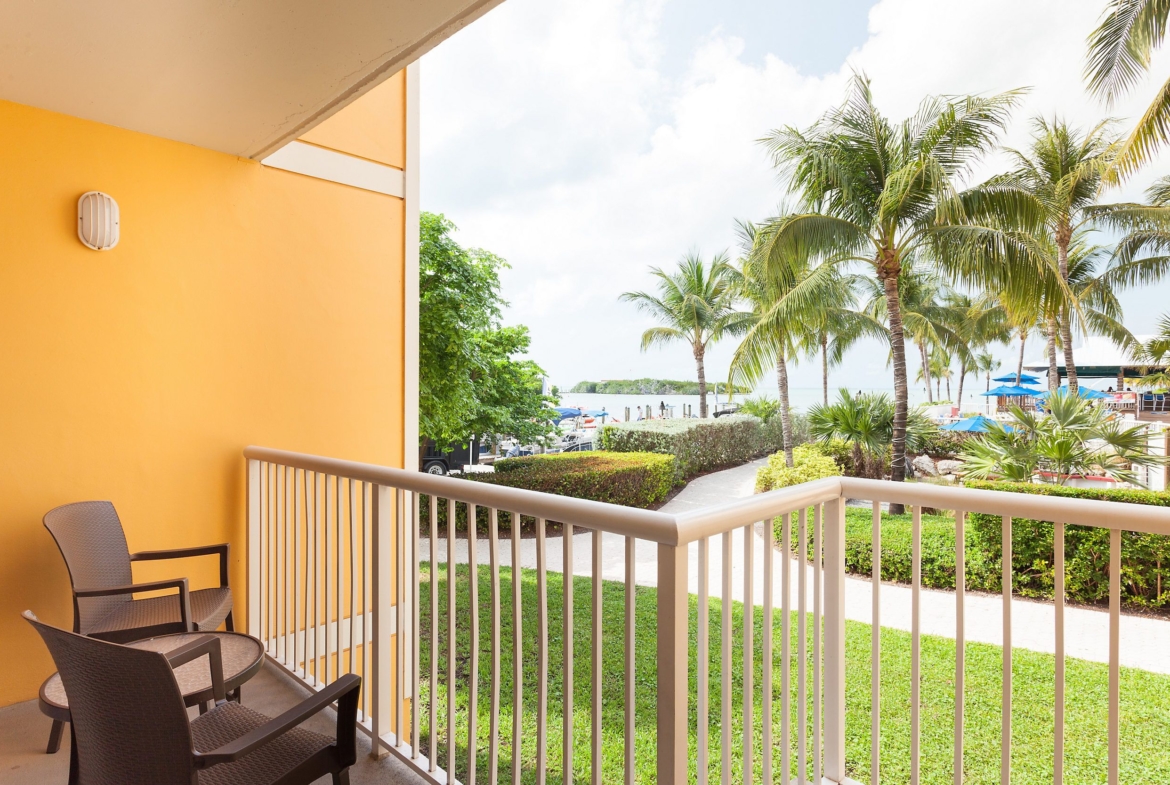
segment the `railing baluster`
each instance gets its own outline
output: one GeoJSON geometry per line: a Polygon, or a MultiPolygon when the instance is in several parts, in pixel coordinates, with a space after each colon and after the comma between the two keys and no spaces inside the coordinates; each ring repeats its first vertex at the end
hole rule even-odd
{"type": "MultiPolygon", "coordinates": [[[[372,596],[373,632],[371,639],[373,649],[369,684],[363,684],[363,690],[371,693],[372,755],[379,756],[387,754],[392,746],[383,741],[391,726],[393,702],[391,687],[391,642],[392,630],[390,618],[393,601],[393,586],[391,582],[393,563],[393,498],[391,487],[379,484],[373,487],[371,493],[372,596]]],[[[325,604],[324,625],[328,626],[328,604],[325,604]]],[[[331,484],[327,475],[324,479],[326,495],[331,484]]],[[[322,517],[322,529],[327,539],[326,520],[322,517]]],[[[328,649],[328,636],[326,628],[325,641],[328,649]]]]}
{"type": "MultiPolygon", "coordinates": [[[[710,537],[704,537],[698,541],[698,580],[696,662],[697,706],[697,726],[696,731],[697,745],[697,785],[708,785],[709,753],[709,561],[710,537]]],[[[632,746],[632,741],[627,738],[627,746],[632,746]]]]}
{"type": "Polygon", "coordinates": [[[920,785],[920,732],[921,724],[920,713],[921,671],[920,661],[921,653],[921,627],[920,623],[921,605],[921,506],[912,506],[912,555],[911,624],[911,731],[910,747],[911,763],[910,785],[920,785]]]}
{"type": "Polygon", "coordinates": [[[1063,785],[1064,752],[1065,740],[1065,645],[1064,622],[1065,586],[1065,525],[1061,522],[1054,522],[1054,570],[1055,654],[1054,739],[1054,785],[1063,785]]]}
{"type": "Polygon", "coordinates": [[[814,545],[813,562],[813,680],[813,751],[814,783],[821,783],[822,777],[821,744],[822,723],[821,710],[821,646],[822,626],[821,622],[822,610],[822,563],[821,559],[822,541],[822,505],[818,504],[814,508],[814,517],[813,540],[814,545]]]}
{"type": "MultiPolygon", "coordinates": [[[[602,696],[603,662],[602,657],[603,633],[602,629],[603,615],[603,586],[602,565],[603,533],[599,530],[594,530],[592,541],[592,642],[591,714],[592,718],[591,739],[592,746],[591,765],[591,782],[595,785],[601,785],[602,749],[602,696]]],[[[570,566],[569,576],[571,580],[572,571],[570,566]]]]}
{"type": "MultiPolygon", "coordinates": [[[[363,557],[363,620],[362,624],[363,634],[363,678],[367,684],[372,673],[373,643],[372,574],[372,516],[374,487],[369,483],[365,483],[363,490],[362,527],[363,557]]],[[[371,702],[367,690],[363,690],[365,707],[364,719],[368,721],[370,717],[371,702]]]]}
{"type": "Polygon", "coordinates": [[[342,534],[343,502],[344,498],[343,489],[343,478],[339,476],[336,479],[335,501],[336,505],[335,520],[335,597],[335,618],[336,622],[335,631],[335,678],[342,676],[343,656],[342,640],[343,602],[343,541],[342,534]]]}
{"type": "Polygon", "coordinates": [[[732,606],[731,593],[732,572],[731,567],[732,536],[730,531],[722,535],[722,597],[721,601],[722,621],[721,652],[721,677],[722,681],[721,698],[721,738],[722,764],[721,779],[722,785],[730,785],[731,769],[731,669],[732,606]]]}
{"type": "Polygon", "coordinates": [[[268,626],[271,616],[269,603],[272,595],[269,567],[271,559],[270,550],[271,546],[269,506],[269,464],[261,461],[260,466],[259,494],[259,513],[258,536],[260,556],[260,596],[256,602],[258,609],[257,637],[261,640],[265,652],[270,654],[268,626]]]}
{"type": "Polygon", "coordinates": [[[1121,593],[1121,529],[1110,529],[1109,577],[1109,706],[1108,729],[1108,785],[1119,785],[1120,744],[1119,728],[1120,718],[1120,667],[1119,660],[1121,593]]]}
{"type": "Polygon", "coordinates": [[[305,469],[302,486],[304,495],[303,502],[305,529],[303,588],[303,642],[302,646],[303,662],[303,677],[308,683],[313,684],[313,677],[310,673],[309,639],[311,634],[309,605],[310,599],[311,546],[312,542],[313,522],[312,494],[310,488],[315,473],[305,469]]]}
{"type": "Polygon", "coordinates": [[[1003,607],[1002,686],[1001,731],[1001,785],[1010,785],[1011,779],[1012,721],[1012,625],[1011,621],[1013,584],[1012,579],[1012,517],[1004,515],[1002,519],[1001,589],[1003,607]]]}
{"type": "Polygon", "coordinates": [[[635,773],[635,712],[636,706],[635,683],[636,578],[636,540],[632,537],[625,537],[625,613],[626,617],[625,638],[624,708],[625,716],[624,781],[625,785],[633,785],[635,773]]]}
{"type": "MultiPolygon", "coordinates": [[[[305,675],[299,668],[303,651],[303,642],[299,631],[301,627],[298,606],[300,598],[297,582],[301,573],[301,565],[300,524],[302,507],[301,500],[302,494],[298,492],[297,483],[300,472],[294,468],[293,476],[294,513],[292,522],[293,542],[293,568],[291,586],[293,593],[293,601],[292,646],[293,654],[290,666],[294,674],[305,675]]],[[[302,483],[300,490],[305,491],[302,483]]]]}
{"type": "Polygon", "coordinates": [[[753,678],[754,674],[754,604],[753,600],[754,560],[754,534],[752,524],[742,528],[744,539],[744,592],[743,615],[743,765],[742,771],[744,785],[751,785],[753,780],[754,702],[753,678]]]}
{"type": "MultiPolygon", "coordinates": [[[[323,643],[328,643],[321,637],[321,630],[328,627],[327,606],[325,602],[327,519],[326,499],[328,482],[328,475],[320,475],[314,479],[315,505],[314,549],[314,584],[313,588],[314,620],[313,641],[314,645],[314,668],[318,686],[327,685],[327,674],[323,672],[324,667],[322,656],[323,643]]],[[[373,699],[372,688],[362,690],[371,694],[371,707],[373,699]]],[[[324,659],[327,663],[327,654],[324,659]]]]}
{"type": "Polygon", "coordinates": [[[276,537],[277,545],[276,589],[275,642],[275,656],[278,661],[285,662],[285,635],[286,629],[285,600],[286,596],[287,538],[285,523],[285,492],[286,468],[280,465],[277,469],[276,537]]]}
{"type": "MultiPolygon", "coordinates": [[[[405,593],[405,538],[406,532],[405,495],[403,490],[398,488],[395,495],[395,513],[394,517],[395,555],[394,567],[396,588],[395,597],[395,705],[394,709],[395,725],[394,729],[396,746],[400,750],[404,743],[404,712],[406,671],[405,666],[405,617],[406,609],[404,601],[405,593]]],[[[350,516],[352,521],[352,493],[351,495],[350,516]]],[[[351,618],[351,640],[352,638],[353,622],[351,618]]]]}
{"type": "Polygon", "coordinates": [[[348,562],[350,577],[350,608],[349,643],[350,647],[349,668],[350,673],[356,673],[357,655],[357,639],[356,630],[358,625],[357,604],[357,585],[359,560],[357,534],[356,528],[357,524],[355,517],[358,511],[357,496],[359,492],[358,481],[351,479],[349,483],[350,495],[349,522],[349,558],[348,562]]]}
{"type": "Polygon", "coordinates": [[[782,782],[787,782],[791,776],[791,642],[791,576],[792,564],[791,533],[791,515],[787,513],[782,516],[782,547],[784,558],[782,562],[781,637],[781,776],[782,782]]]}
{"type": "Polygon", "coordinates": [[[772,650],[773,626],[773,603],[774,539],[774,518],[768,517],[763,523],[762,565],[763,573],[763,612],[761,705],[762,725],[761,750],[761,782],[772,783],[772,704],[773,666],[772,650]]]}
{"type": "Polygon", "coordinates": [[[489,741],[489,785],[497,785],[499,780],[499,746],[500,682],[501,677],[500,662],[501,613],[498,514],[497,508],[491,508],[489,515],[489,555],[491,575],[491,597],[492,601],[491,620],[491,679],[489,741]]]}
{"type": "Polygon", "coordinates": [[[539,649],[538,674],[537,770],[537,785],[545,785],[547,764],[547,735],[548,643],[546,521],[542,517],[536,519],[538,599],[538,641],[539,649]]]}
{"type": "Polygon", "coordinates": [[[470,659],[469,663],[470,677],[468,696],[468,785],[475,785],[477,773],[478,726],[479,626],[477,505],[467,504],[469,595],[470,659]]]}
{"type": "Polygon", "coordinates": [[[253,459],[247,459],[247,499],[247,551],[246,555],[248,590],[246,601],[247,615],[247,632],[257,638],[263,638],[260,634],[261,611],[264,588],[262,582],[262,560],[263,548],[261,516],[263,507],[261,498],[263,462],[253,459]]]}
{"type": "Polygon", "coordinates": [[[565,785],[571,785],[574,781],[574,654],[574,580],[574,564],[572,527],[567,525],[563,529],[563,627],[563,678],[564,682],[563,715],[563,776],[565,785]]]}
{"type": "Polygon", "coordinates": [[[871,767],[870,778],[873,783],[880,783],[880,754],[881,740],[880,703],[881,657],[880,600],[882,551],[881,538],[881,502],[873,502],[872,507],[871,584],[872,598],[871,651],[871,767]]]}
{"type": "Polygon", "coordinates": [[[447,587],[448,591],[447,626],[447,670],[446,677],[447,705],[447,775],[449,779],[456,779],[456,753],[457,749],[455,723],[456,715],[456,682],[455,673],[456,623],[456,575],[455,546],[457,522],[457,512],[455,500],[448,499],[447,536],[447,587]]]}
{"type": "Polygon", "coordinates": [[[807,575],[808,538],[807,509],[802,506],[798,514],[799,528],[798,593],[798,762],[798,781],[803,782],[807,777],[807,718],[808,714],[807,693],[807,575]]]}
{"type": "Polygon", "coordinates": [[[956,583],[956,654],[955,677],[955,707],[953,773],[955,785],[962,785],[963,780],[964,740],[965,662],[965,516],[963,511],[955,511],[956,583]]]}
{"type": "Polygon", "coordinates": [[[429,570],[431,609],[430,618],[430,674],[429,697],[429,735],[428,739],[429,759],[428,771],[432,773],[437,772],[439,756],[438,748],[439,736],[437,725],[437,713],[439,682],[438,678],[439,642],[439,605],[437,561],[438,537],[438,509],[440,501],[434,494],[428,496],[429,528],[429,570]]]}
{"type": "MultiPolygon", "coordinates": [[[[420,754],[419,703],[421,697],[419,687],[421,664],[420,618],[421,614],[421,569],[419,555],[419,527],[421,523],[421,510],[418,493],[414,491],[411,495],[410,519],[411,521],[410,556],[413,580],[410,587],[412,630],[411,671],[412,676],[411,711],[412,759],[417,760],[420,754]]],[[[363,622],[363,630],[367,629],[363,622]]]]}
{"type": "Polygon", "coordinates": [[[520,785],[521,781],[523,690],[523,644],[522,621],[522,600],[520,566],[520,547],[522,520],[518,513],[512,512],[510,518],[512,587],[513,609],[513,728],[512,751],[512,785],[520,785]]]}

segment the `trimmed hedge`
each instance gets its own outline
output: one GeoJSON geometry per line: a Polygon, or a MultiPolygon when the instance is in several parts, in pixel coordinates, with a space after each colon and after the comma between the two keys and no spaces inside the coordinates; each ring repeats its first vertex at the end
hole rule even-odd
{"type": "MultiPolygon", "coordinates": [[[[1170,536],[1122,532],[1122,602],[1129,607],[1156,609],[1170,606],[1170,592],[1163,565],[1170,565],[1170,536]]],[[[1091,605],[1108,602],[1109,531],[1105,529],[1066,525],[1066,598],[1072,602],[1091,605]]],[[[1029,519],[1013,519],[1012,538],[1013,566],[1013,592],[1018,596],[1052,600],[1054,587],[1053,524],[1029,519]]],[[[997,593],[1001,592],[1002,522],[1000,515],[968,514],[965,529],[965,581],[967,589],[997,593]]],[[[922,515],[922,586],[951,590],[955,587],[955,530],[953,514],[922,515]]],[[[1170,494],[1140,490],[1077,489],[1051,485],[971,481],[965,484],[972,488],[1154,505],[1170,508],[1170,494]]],[[[909,583],[912,579],[912,519],[910,515],[882,514],[882,580],[909,583]]],[[[872,511],[866,508],[851,507],[846,510],[846,571],[869,576],[872,572],[872,511]]]]}
{"type": "Polygon", "coordinates": [[[769,457],[768,464],[757,471],[755,489],[757,493],[765,492],[795,485],[822,478],[842,475],[842,470],[832,456],[828,455],[817,445],[805,444],[796,446],[793,451],[793,467],[787,467],[784,452],[778,452],[769,457]]]}
{"type": "Polygon", "coordinates": [[[780,426],[766,427],[758,418],[747,415],[730,415],[725,417],[705,419],[672,419],[641,421],[603,426],[596,437],[601,450],[617,453],[648,452],[673,455],[677,461],[678,480],[682,480],[700,473],[728,466],[739,465],[775,449],[774,444],[780,426]]]}
{"type": "MultiPolygon", "coordinates": [[[[673,456],[651,453],[627,453],[576,452],[557,454],[529,456],[500,460],[495,463],[495,471],[462,475],[465,480],[530,490],[633,507],[646,508],[665,498],[675,484],[677,473],[673,456]]],[[[488,509],[477,508],[477,531],[488,532],[488,509]]],[[[466,504],[456,504],[457,530],[466,531],[466,504]]],[[[497,516],[501,530],[508,531],[511,525],[511,514],[501,510],[497,516]]],[[[420,499],[421,521],[429,521],[429,497],[422,495],[420,499]]],[[[447,520],[447,504],[439,504],[438,523],[445,528],[447,520]]]]}
{"type": "MultiPolygon", "coordinates": [[[[1121,552],[1122,567],[1121,590],[1123,603],[1144,608],[1162,608],[1170,606],[1170,587],[1164,576],[1164,565],[1170,566],[1170,536],[1123,532],[1121,552]]],[[[1065,526],[1066,593],[1069,600],[1089,604],[1108,602],[1109,588],[1109,530],[1101,527],[1065,526]]],[[[1012,519],[1012,556],[1015,593],[1028,597],[1052,598],[1054,589],[1054,537],[1052,523],[1028,519],[1012,519]]],[[[1137,489],[1082,489],[1044,484],[968,481],[965,487],[1073,498],[1099,500],[1166,507],[1170,507],[1170,494],[1137,489]]],[[[978,588],[999,590],[998,571],[1002,556],[1001,517],[973,514],[968,516],[969,528],[976,533],[996,574],[978,588]]]]}

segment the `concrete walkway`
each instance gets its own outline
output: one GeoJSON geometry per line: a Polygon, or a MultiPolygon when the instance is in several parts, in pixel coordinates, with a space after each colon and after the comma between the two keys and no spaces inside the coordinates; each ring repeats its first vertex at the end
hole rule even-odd
{"type": "MultiPolygon", "coordinates": [[[[1124,614],[1121,619],[1121,665],[1170,675],[1170,621],[1124,614]]],[[[763,460],[695,479],[662,509],[667,512],[685,512],[748,496],[753,492],[755,471],[763,460]]],[[[1097,662],[1108,662],[1109,620],[1107,612],[1087,608],[1065,607],[1065,643],[1067,656],[1097,662]]],[[[1012,647],[1054,654],[1055,628],[1052,604],[1012,598],[1012,647]]],[[[965,604],[966,641],[1003,645],[1003,604],[1001,596],[967,592],[965,604]]],[[[956,604],[955,593],[924,588],[921,593],[921,630],[925,634],[951,638],[956,637],[956,604]]],[[[766,547],[761,525],[752,531],[753,577],[750,600],[762,606],[764,559],[771,558],[774,575],[773,602],[779,610],[785,590],[781,578],[785,556],[779,549],[766,547]]],[[[911,622],[911,589],[907,586],[882,582],[880,589],[880,620],[883,627],[909,631],[911,622]]],[[[859,577],[846,576],[846,618],[872,624],[873,582],[859,577]]],[[[617,535],[602,535],[602,577],[607,580],[625,581],[625,539],[617,535]]],[[[745,532],[741,529],[731,533],[731,599],[744,601],[745,532]]],[[[653,542],[637,541],[635,579],[640,586],[655,586],[657,576],[657,546],[653,542]]],[[[580,576],[592,576],[593,533],[573,537],[573,574],[580,576]]],[[[722,597],[722,555],[724,536],[710,539],[708,588],[711,597],[722,597]]],[[[547,537],[548,570],[564,572],[563,537],[547,537]]],[[[529,538],[521,542],[521,567],[536,568],[536,540],[529,538]]],[[[791,609],[798,608],[800,563],[792,559],[789,592],[791,609]]],[[[698,592],[698,543],[690,544],[690,592],[698,592]]],[[[812,610],[813,569],[805,564],[808,610],[812,610]]],[[[455,562],[468,562],[468,542],[457,540],[455,562]]],[[[511,566],[511,543],[504,541],[500,548],[502,566],[511,566]]],[[[478,562],[488,562],[487,541],[479,540],[478,562]]],[[[429,540],[420,540],[420,558],[429,560],[429,540]]],[[[446,541],[439,540],[436,558],[446,561],[446,541]]]]}

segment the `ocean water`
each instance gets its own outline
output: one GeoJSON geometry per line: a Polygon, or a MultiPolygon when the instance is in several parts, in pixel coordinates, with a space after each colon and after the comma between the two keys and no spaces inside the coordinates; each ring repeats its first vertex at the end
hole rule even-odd
{"type": "MultiPolygon", "coordinates": [[[[604,409],[620,420],[624,420],[626,407],[631,408],[631,418],[636,420],[636,406],[652,407],[654,415],[658,416],[660,402],[675,406],[674,416],[682,416],[684,404],[691,405],[697,416],[699,403],[699,395],[652,396],[562,393],[558,405],[591,409],[604,409]]],[[[822,402],[822,387],[793,387],[788,391],[791,404],[795,411],[807,411],[811,406],[822,402]]],[[[986,400],[978,395],[984,389],[969,382],[964,391],[963,409],[982,409],[986,400]]],[[[909,400],[911,404],[926,403],[925,391],[911,388],[909,400]]],[[[771,398],[777,398],[776,390],[761,390],[753,395],[764,395],[771,398]]],[[[862,388],[861,392],[884,392],[892,396],[892,389],[862,388]]],[[[707,397],[709,409],[716,405],[716,396],[710,390],[707,397]]],[[[831,388],[829,392],[830,403],[837,398],[837,388],[831,388]]],[[[718,397],[718,402],[725,402],[728,398],[721,393],[718,397]]],[[[736,395],[734,400],[741,401],[746,396],[736,395]]]]}

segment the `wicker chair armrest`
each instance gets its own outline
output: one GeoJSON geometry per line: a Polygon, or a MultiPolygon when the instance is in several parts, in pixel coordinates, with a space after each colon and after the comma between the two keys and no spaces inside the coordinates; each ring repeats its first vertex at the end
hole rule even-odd
{"type": "Polygon", "coordinates": [[[192,631],[191,612],[188,582],[186,578],[177,578],[158,581],[92,589],[74,589],[74,598],[98,597],[170,589],[178,589],[179,593],[181,621],[187,631],[192,631]]]}
{"type": "Polygon", "coordinates": [[[356,711],[361,682],[360,677],[354,674],[345,674],[326,687],[262,726],[212,751],[194,753],[194,761],[196,768],[205,768],[238,760],[294,728],[335,701],[339,703],[337,719],[337,741],[343,764],[347,758],[351,766],[356,757],[356,711]]]}
{"type": "Polygon", "coordinates": [[[132,562],[176,559],[208,555],[218,555],[220,564],[220,587],[228,587],[228,581],[229,543],[220,543],[211,545],[174,549],[136,552],[129,557],[132,562]]]}
{"type": "Polygon", "coordinates": [[[169,652],[165,655],[173,669],[206,655],[209,659],[209,667],[212,685],[213,699],[218,702],[226,700],[226,691],[224,682],[220,639],[215,636],[207,635],[169,652]]]}

